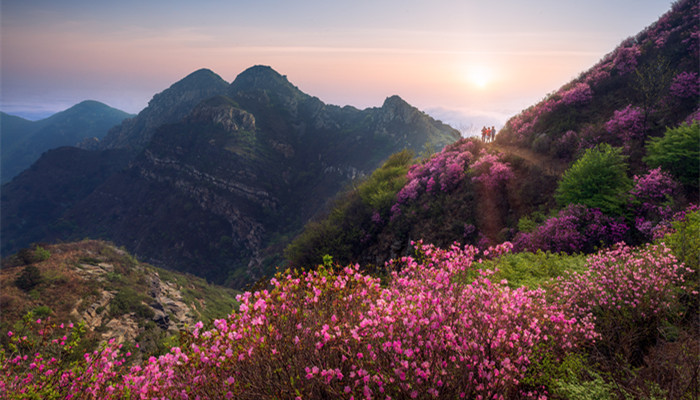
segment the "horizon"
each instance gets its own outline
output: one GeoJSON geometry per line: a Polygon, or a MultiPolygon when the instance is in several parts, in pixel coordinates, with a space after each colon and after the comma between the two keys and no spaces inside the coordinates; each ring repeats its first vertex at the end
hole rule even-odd
{"type": "Polygon", "coordinates": [[[638,33],[670,9],[671,1],[574,2],[545,0],[524,4],[514,1],[496,4],[471,4],[454,1],[440,1],[429,4],[391,1],[362,1],[347,5],[308,0],[287,5],[268,1],[245,4],[207,1],[194,4],[157,1],[142,4],[134,0],[104,4],[75,0],[56,3],[46,0],[28,2],[3,2],[1,17],[2,62],[0,111],[29,119],[42,119],[86,100],[95,100],[132,114],[140,112],[152,97],[199,68],[208,68],[229,82],[252,65],[269,65],[305,93],[320,98],[324,103],[359,108],[380,107],[386,97],[397,95],[424,112],[462,131],[477,130],[483,125],[502,126],[505,121],[590,68],[626,38],[638,33]]]}

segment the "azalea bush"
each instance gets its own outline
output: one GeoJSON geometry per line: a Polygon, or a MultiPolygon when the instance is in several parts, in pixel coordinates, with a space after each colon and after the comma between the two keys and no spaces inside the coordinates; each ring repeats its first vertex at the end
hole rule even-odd
{"type": "Polygon", "coordinates": [[[683,71],[674,77],[670,87],[670,91],[671,95],[680,98],[696,98],[700,92],[700,81],[697,72],[693,72],[683,71]]]}
{"type": "Polygon", "coordinates": [[[30,313],[18,330],[7,332],[3,338],[0,350],[0,364],[2,372],[0,376],[0,397],[11,399],[93,399],[129,397],[129,390],[121,384],[123,375],[128,371],[123,366],[131,353],[121,351],[122,347],[111,340],[92,352],[85,353],[83,343],[86,331],[84,323],[75,325],[71,323],[58,325],[49,320],[33,319],[30,313]]]}
{"type": "Polygon", "coordinates": [[[607,216],[597,209],[578,204],[572,204],[563,209],[555,216],[550,218],[531,232],[519,232],[514,239],[514,246],[517,251],[539,251],[563,252],[571,254],[580,252],[590,253],[599,248],[609,246],[624,239],[629,227],[621,220],[607,216]]]}
{"type": "Polygon", "coordinates": [[[541,291],[512,290],[481,277],[468,286],[453,282],[452,277],[472,267],[476,250],[472,248],[443,250],[417,244],[420,260],[408,257],[393,264],[401,272],[394,272],[388,288],[381,288],[377,279],[362,275],[356,267],[347,267],[338,271],[324,268],[312,272],[283,274],[272,281],[272,290],[243,294],[241,311],[215,323],[215,329],[203,332],[197,329],[187,350],[177,350],[174,357],[153,360],[140,371],[152,371],[138,378],[138,388],[150,387],[148,394],[169,393],[205,394],[210,397],[234,398],[414,398],[420,396],[466,398],[518,395],[535,396],[539,389],[519,385],[529,365],[540,356],[534,351],[538,344],[547,344],[561,355],[592,337],[590,325],[570,319],[562,310],[547,304],[541,291]],[[551,316],[536,327],[530,322],[545,315],[551,316]],[[169,379],[166,370],[175,370],[177,379],[169,379]]]}
{"type": "Polygon", "coordinates": [[[482,150],[477,160],[471,165],[472,181],[477,182],[484,186],[488,190],[495,190],[505,185],[508,181],[512,179],[514,175],[509,163],[502,161],[502,154],[492,154],[482,150]]]}
{"type": "Polygon", "coordinates": [[[588,270],[581,272],[572,272],[555,280],[549,292],[560,301],[570,304],[580,317],[592,314],[595,318],[596,332],[600,335],[596,348],[611,362],[618,362],[617,354],[628,362],[637,366],[642,363],[645,350],[654,343],[664,322],[676,320],[682,311],[679,299],[683,293],[698,295],[686,283],[686,279],[692,275],[693,271],[675,258],[669,248],[662,244],[656,245],[648,244],[644,247],[636,248],[620,243],[614,247],[590,256],[587,262],[588,270]]]}
{"type": "MultiPolygon", "coordinates": [[[[391,264],[394,270],[386,287],[381,287],[378,279],[362,274],[357,267],[334,268],[322,267],[315,271],[282,273],[270,282],[270,288],[240,296],[241,309],[205,330],[201,323],[165,356],[153,357],[127,370],[119,349],[110,345],[61,370],[59,379],[37,381],[35,371],[53,376],[60,372],[46,372],[53,364],[37,369],[30,354],[19,352],[2,358],[3,374],[2,389],[11,394],[42,393],[41,398],[63,398],[74,392],[78,398],[383,398],[539,398],[546,394],[539,366],[544,357],[559,361],[597,336],[588,317],[574,318],[564,306],[548,302],[544,290],[511,289],[503,282],[491,282],[489,272],[479,272],[475,248],[454,246],[445,250],[417,243],[417,257],[405,257],[391,264]],[[467,284],[462,280],[467,274],[474,277],[467,284]]],[[[491,257],[509,249],[507,244],[483,253],[491,257]]]]}
{"type": "Polygon", "coordinates": [[[626,147],[629,147],[631,141],[644,137],[645,129],[643,112],[640,108],[630,105],[620,110],[614,111],[613,116],[610,120],[606,122],[605,127],[608,133],[612,135],[626,147]]]}
{"type": "Polygon", "coordinates": [[[446,192],[451,190],[455,187],[464,179],[469,163],[475,159],[474,155],[480,146],[475,141],[463,139],[446,147],[440,152],[425,160],[410,167],[406,176],[407,183],[398,193],[396,197],[396,204],[401,204],[416,199],[421,193],[434,193],[440,191],[446,192]]]}
{"type": "Polygon", "coordinates": [[[645,175],[639,176],[634,175],[634,186],[629,193],[629,208],[633,210],[635,221],[635,228],[644,235],[647,240],[652,239],[656,230],[663,226],[663,223],[670,221],[676,211],[675,204],[675,199],[681,194],[681,188],[679,183],[669,174],[664,171],[659,167],[648,171],[645,175]]]}

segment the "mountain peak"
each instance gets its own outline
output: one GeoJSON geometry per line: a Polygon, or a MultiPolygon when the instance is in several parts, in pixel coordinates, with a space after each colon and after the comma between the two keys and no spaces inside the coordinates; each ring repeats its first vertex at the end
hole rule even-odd
{"type": "Polygon", "coordinates": [[[413,107],[399,96],[397,95],[393,95],[391,96],[386,98],[383,104],[382,108],[391,108],[396,109],[408,107],[413,108],[413,107]]]}
{"type": "Polygon", "coordinates": [[[220,76],[209,69],[202,68],[191,73],[174,84],[169,88],[173,89],[182,90],[200,89],[205,87],[222,86],[222,83],[227,84],[220,76]]]}
{"type": "Polygon", "coordinates": [[[232,83],[230,87],[231,91],[234,92],[253,90],[257,89],[277,91],[282,90],[300,94],[301,92],[297,87],[290,83],[286,76],[280,74],[271,67],[262,65],[257,65],[247,69],[238,75],[232,83]]]}
{"type": "Polygon", "coordinates": [[[102,142],[101,148],[129,148],[137,150],[146,146],[150,140],[156,128],[164,124],[177,122],[189,114],[196,105],[208,98],[225,93],[228,87],[228,83],[215,73],[208,69],[203,68],[193,72],[172,85],[167,89],[153,96],[147,107],[138,114],[135,118],[128,120],[111,130],[102,142]]]}

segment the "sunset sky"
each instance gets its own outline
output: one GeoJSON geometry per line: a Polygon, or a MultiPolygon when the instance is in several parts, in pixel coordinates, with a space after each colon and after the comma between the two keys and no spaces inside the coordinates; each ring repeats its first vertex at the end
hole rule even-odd
{"type": "Polygon", "coordinates": [[[669,0],[584,0],[474,1],[360,0],[341,2],[325,0],[188,1],[172,0],[122,0],[118,1],[48,0],[3,0],[1,11],[1,111],[35,119],[67,108],[89,98],[135,114],[145,107],[153,95],[202,66],[211,69],[229,82],[245,69],[256,64],[270,65],[302,90],[328,103],[362,108],[380,106],[386,97],[397,94],[418,108],[459,128],[488,123],[498,125],[589,68],[626,38],[648,26],[672,6],[669,0]]]}

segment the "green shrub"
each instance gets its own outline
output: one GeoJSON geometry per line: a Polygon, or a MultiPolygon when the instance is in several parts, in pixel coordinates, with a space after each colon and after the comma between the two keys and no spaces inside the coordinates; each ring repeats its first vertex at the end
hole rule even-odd
{"type": "Polygon", "coordinates": [[[138,317],[145,318],[151,318],[155,315],[152,309],[142,303],[142,297],[137,294],[132,288],[121,288],[110,302],[110,315],[114,317],[134,312],[138,317]]]}
{"type": "Polygon", "coordinates": [[[606,144],[602,144],[594,148],[589,149],[565,172],[556,191],[555,198],[559,205],[564,206],[571,204],[582,204],[592,208],[597,208],[607,215],[621,215],[624,209],[627,193],[632,187],[632,181],[627,175],[627,167],[626,158],[621,154],[621,149],[612,147],[606,144]]]}
{"type": "Polygon", "coordinates": [[[676,221],[672,223],[673,232],[666,235],[662,240],[671,249],[678,260],[685,263],[689,267],[696,271],[696,274],[700,269],[700,211],[697,210],[692,212],[687,213],[683,219],[676,221]]]}
{"type": "Polygon", "coordinates": [[[552,392],[560,398],[571,400],[603,400],[617,398],[613,394],[613,385],[604,381],[600,376],[590,381],[569,381],[561,380],[554,383],[552,392]]]}
{"type": "Polygon", "coordinates": [[[668,128],[663,137],[651,138],[646,145],[647,155],[643,160],[652,168],[660,166],[665,170],[674,175],[680,182],[689,187],[697,189],[699,184],[700,176],[700,126],[696,120],[692,125],[683,124],[673,129],[668,128]]]}
{"type": "Polygon", "coordinates": [[[53,312],[51,308],[45,305],[43,305],[35,308],[31,311],[34,318],[38,318],[43,319],[51,315],[53,312]]]}
{"type": "Polygon", "coordinates": [[[11,256],[6,260],[3,260],[3,266],[15,266],[28,265],[44,261],[50,258],[50,252],[42,247],[41,246],[37,246],[33,248],[25,248],[21,249],[15,254],[11,256]]]}
{"type": "Polygon", "coordinates": [[[15,281],[15,285],[23,291],[28,292],[41,283],[43,279],[42,278],[40,270],[36,266],[32,265],[26,265],[19,277],[15,281]]]}
{"type": "Polygon", "coordinates": [[[378,169],[374,171],[368,180],[361,184],[358,190],[364,204],[375,210],[388,209],[394,203],[397,192],[403,187],[406,182],[406,173],[413,160],[414,156],[412,152],[406,150],[391,155],[387,161],[378,169]]]}
{"type": "Polygon", "coordinates": [[[44,261],[49,259],[50,257],[50,252],[42,247],[38,246],[34,249],[34,254],[37,261],[38,262],[44,261]]]}

